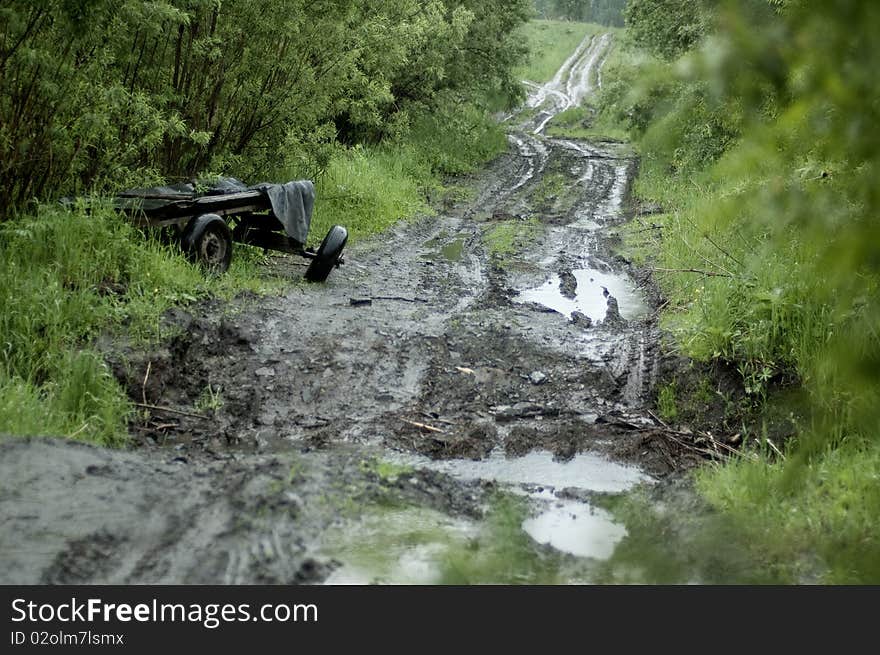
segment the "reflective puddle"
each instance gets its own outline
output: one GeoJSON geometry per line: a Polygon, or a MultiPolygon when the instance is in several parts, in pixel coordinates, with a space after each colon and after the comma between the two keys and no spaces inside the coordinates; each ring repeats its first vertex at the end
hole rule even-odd
{"type": "Polygon", "coordinates": [[[611,514],[605,510],[575,501],[552,502],[551,507],[537,516],[528,519],[521,524],[525,532],[538,543],[548,545],[559,551],[580,557],[607,560],[612,556],[617,546],[628,534],[624,526],[616,522],[611,514]]]}
{"type": "MultiPolygon", "coordinates": [[[[763,567],[759,558],[749,550],[747,537],[717,514],[701,507],[687,487],[671,492],[655,485],[637,484],[651,479],[636,469],[620,466],[591,455],[581,455],[568,463],[554,462],[548,452],[515,459],[492,457],[485,461],[430,462],[429,467],[466,478],[477,472],[482,480],[508,481],[489,497],[482,520],[455,517],[424,507],[368,506],[357,521],[342,523],[325,533],[319,554],[340,563],[326,584],[753,584],[785,582],[763,567]]],[[[394,457],[392,466],[424,464],[422,457],[394,457]]]]}
{"type": "Polygon", "coordinates": [[[479,526],[474,522],[452,518],[439,512],[423,508],[408,508],[370,513],[363,518],[356,531],[340,527],[328,533],[323,549],[326,554],[342,561],[344,565],[335,570],[324,583],[330,585],[394,584],[437,584],[443,580],[444,560],[449,553],[467,547],[468,542],[479,534],[479,526]]]}
{"type": "Polygon", "coordinates": [[[509,458],[499,451],[494,451],[484,460],[432,460],[426,457],[399,454],[389,455],[391,461],[409,466],[434,470],[461,479],[473,480],[477,479],[490,480],[505,484],[522,486],[541,487],[540,493],[550,490],[562,490],[568,488],[607,493],[618,493],[629,489],[641,482],[646,482],[652,479],[637,468],[614,463],[598,455],[587,453],[579,454],[564,462],[554,460],[553,454],[545,451],[532,452],[518,458],[509,458]]]}
{"type": "Polygon", "coordinates": [[[610,273],[603,273],[589,268],[571,271],[577,286],[568,296],[563,294],[563,282],[559,275],[554,275],[540,287],[522,290],[517,298],[519,303],[536,303],[570,317],[573,312],[580,312],[595,321],[601,321],[606,318],[608,310],[608,299],[605,292],[617,300],[620,314],[624,319],[631,320],[642,318],[648,314],[649,309],[644,299],[626,277],[610,273]]]}
{"type": "Polygon", "coordinates": [[[540,563],[548,558],[538,553],[542,546],[561,557],[573,556],[582,562],[606,561],[629,532],[607,511],[585,501],[558,497],[563,490],[569,495],[622,492],[651,479],[637,468],[620,465],[593,454],[580,454],[566,462],[555,462],[550,452],[534,452],[518,458],[507,458],[499,452],[482,461],[462,460],[435,461],[415,455],[390,455],[391,465],[435,470],[462,479],[492,480],[504,486],[508,498],[488,510],[486,522],[453,517],[426,508],[378,509],[362,517],[356,530],[344,525],[327,533],[321,552],[343,563],[325,583],[330,584],[436,584],[464,582],[513,583],[558,583],[571,581],[573,574],[560,572],[558,563],[540,563]]]}

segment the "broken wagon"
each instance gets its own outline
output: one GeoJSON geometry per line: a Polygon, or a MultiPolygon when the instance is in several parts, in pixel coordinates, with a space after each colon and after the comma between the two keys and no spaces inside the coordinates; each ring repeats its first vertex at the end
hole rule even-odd
{"type": "Polygon", "coordinates": [[[285,184],[263,184],[248,186],[233,178],[225,178],[209,185],[200,185],[188,183],[124,191],[116,196],[114,204],[117,209],[127,214],[137,226],[161,229],[192,259],[212,272],[223,273],[230,267],[234,242],[301,256],[311,260],[304,276],[309,281],[324,282],[333,269],[343,263],[342,254],[348,238],[347,229],[340,225],[332,226],[316,251],[306,247],[315,200],[314,184],[308,180],[291,181],[285,184]]]}

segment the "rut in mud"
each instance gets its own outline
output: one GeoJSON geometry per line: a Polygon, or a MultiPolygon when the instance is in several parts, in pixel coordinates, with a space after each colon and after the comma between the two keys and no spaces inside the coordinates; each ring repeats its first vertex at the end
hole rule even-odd
{"type": "MultiPolygon", "coordinates": [[[[525,108],[509,117],[511,149],[470,182],[470,199],[446,204],[435,216],[403,222],[376,239],[349,250],[345,265],[321,285],[297,286],[281,299],[242,298],[236,307],[204,306],[165,317],[178,334],[161,350],[142,354],[115,345],[108,356],[133,399],[183,412],[158,412],[132,426],[139,451],[113,454],[49,441],[1,443],[5,487],[0,503],[5,517],[3,582],[314,582],[324,580],[335,567],[320,557],[323,533],[331,526],[359,515],[345,509],[391,496],[465,520],[478,518],[487,493],[499,483],[532,484],[535,502],[549,509],[567,487],[569,512],[587,522],[598,520],[589,505],[572,501],[580,491],[601,491],[591,479],[542,479],[541,466],[589,456],[584,476],[619,475],[616,492],[646,478],[645,473],[601,459],[608,456],[654,475],[666,474],[674,464],[662,440],[651,439],[645,409],[656,374],[657,331],[652,306],[656,298],[649,279],[613,253],[613,227],[623,222],[635,162],[622,146],[547,138],[542,133],[550,119],[601,85],[601,66],[613,44],[609,34],[586,39],[549,84],[534,87],[525,108]],[[416,468],[388,485],[364,460],[398,457],[416,468]],[[536,459],[507,479],[498,473],[528,454],[536,459]],[[492,466],[466,468],[461,460],[484,460],[492,466]]],[[[553,515],[537,512],[529,531],[536,539],[553,515]]]]}

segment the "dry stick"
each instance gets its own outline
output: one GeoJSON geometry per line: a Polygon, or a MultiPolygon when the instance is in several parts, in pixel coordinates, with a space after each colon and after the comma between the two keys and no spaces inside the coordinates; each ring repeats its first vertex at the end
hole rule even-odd
{"type": "Polygon", "coordinates": [[[411,299],[403,297],[395,296],[372,296],[370,300],[377,300],[396,301],[412,303],[426,303],[429,302],[425,299],[417,297],[411,299]]]}
{"type": "Polygon", "coordinates": [[[445,432],[438,428],[425,424],[407,420],[408,419],[400,419],[404,422],[412,426],[432,432],[441,434],[445,434],[445,432]]]}
{"type": "Polygon", "coordinates": [[[702,254],[694,250],[695,253],[705,262],[710,265],[714,266],[724,272],[728,277],[732,278],[736,278],[737,276],[726,268],[702,255],[702,254]]]}
{"type": "Polygon", "coordinates": [[[455,427],[456,423],[440,418],[436,418],[426,413],[422,413],[423,416],[432,420],[436,422],[455,427]]]}
{"type": "Polygon", "coordinates": [[[146,386],[151,370],[151,360],[149,360],[148,363],[144,379],[142,385],[142,398],[143,404],[147,405],[146,392],[146,386]]]}
{"type": "Polygon", "coordinates": [[[177,424],[158,424],[160,425],[137,426],[136,425],[134,429],[141,432],[146,432],[153,433],[159,431],[163,431],[167,429],[173,428],[177,428],[180,426],[177,424]]]}
{"type": "Polygon", "coordinates": [[[692,253],[696,255],[705,262],[711,266],[720,270],[732,278],[736,278],[737,276],[729,270],[721,265],[711,260],[706,257],[690,244],[686,238],[682,237],[682,241],[692,253]]]}
{"type": "Polygon", "coordinates": [[[658,433],[673,441],[688,450],[698,453],[710,456],[720,456],[720,453],[707,449],[702,448],[689,444],[674,436],[673,430],[659,430],[658,433]]]}
{"type": "Polygon", "coordinates": [[[730,274],[703,270],[699,269],[686,269],[664,268],[653,268],[652,272],[673,273],[689,273],[700,274],[713,277],[733,278],[734,276],[730,274]]]}
{"type": "MultiPolygon", "coordinates": [[[[726,250],[720,246],[705,232],[701,235],[705,238],[718,250],[741,267],[744,267],[742,262],[738,259],[734,257],[726,250]]],[[[695,223],[686,216],[684,218],[699,234],[701,231],[695,224],[695,223]]],[[[692,181],[694,185],[700,193],[705,193],[703,189],[699,185],[692,181]]],[[[722,267],[715,264],[720,268],[722,267]]],[[[690,247],[689,243],[687,247],[690,247]]]]}
{"type": "Polygon", "coordinates": [[[741,267],[743,267],[743,263],[738,259],[734,257],[726,250],[719,245],[707,234],[703,234],[703,237],[708,240],[711,244],[723,254],[736,263],[741,267]]]}
{"type": "Polygon", "coordinates": [[[665,428],[669,429],[669,425],[666,423],[658,416],[652,411],[648,409],[648,414],[656,421],[665,428]]]}
{"type": "MultiPolygon", "coordinates": [[[[719,442],[709,433],[698,433],[697,436],[701,436],[709,439],[712,443],[716,450],[715,453],[719,455],[721,454],[717,452],[718,447],[725,449],[733,455],[742,455],[740,452],[726,444],[719,442]]],[[[648,414],[664,428],[661,432],[683,436],[693,436],[686,433],[674,430],[665,422],[653,412],[649,410],[648,414]]]]}
{"type": "Polygon", "coordinates": [[[775,445],[773,441],[768,438],[767,437],[766,441],[773,451],[781,458],[783,462],[787,460],[784,455],[779,448],[775,445]]]}
{"type": "Polygon", "coordinates": [[[655,231],[664,229],[662,225],[652,225],[649,227],[645,227],[645,228],[633,231],[632,234],[642,234],[642,233],[655,231]]]}
{"type": "Polygon", "coordinates": [[[144,409],[159,411],[180,415],[205,421],[210,421],[211,419],[202,415],[195,414],[173,409],[171,408],[139,403],[135,403],[135,406],[144,409]]]}
{"type": "Polygon", "coordinates": [[[160,424],[153,426],[153,429],[158,431],[160,430],[164,430],[172,428],[178,428],[179,424],[166,423],[164,424],[160,424]]]}
{"type": "Polygon", "coordinates": [[[85,430],[89,427],[89,423],[87,422],[80,428],[78,430],[67,437],[68,439],[72,439],[74,438],[85,430]]]}

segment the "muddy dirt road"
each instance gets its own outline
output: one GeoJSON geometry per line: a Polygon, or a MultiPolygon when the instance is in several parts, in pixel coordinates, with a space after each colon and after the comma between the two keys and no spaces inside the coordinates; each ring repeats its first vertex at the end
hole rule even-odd
{"type": "Polygon", "coordinates": [[[186,583],[444,581],[437,554],[482,533],[487,504],[503,489],[526,499],[529,510],[521,527],[530,547],[595,562],[607,557],[627,531],[590,504],[590,494],[619,492],[670,472],[670,454],[645,430],[651,423],[644,410],[655,378],[657,333],[652,312],[655,297],[649,280],[614,254],[613,227],[624,221],[635,163],[623,146],[544,137],[548,120],[601,85],[601,66],[613,44],[609,34],[586,39],[548,85],[534,85],[525,108],[508,118],[510,151],[463,185],[459,200],[447,200],[434,216],[408,221],[349,251],[346,264],[323,285],[297,286],[281,299],[241,298],[235,306],[208,305],[166,316],[178,333],[162,350],[144,353],[113,344],[108,356],[133,399],[186,413],[155,412],[131,426],[138,447],[130,452],[110,452],[50,440],[10,441],[0,444],[2,582],[186,583]],[[365,543],[385,553],[382,563],[364,556],[365,543]]]}

